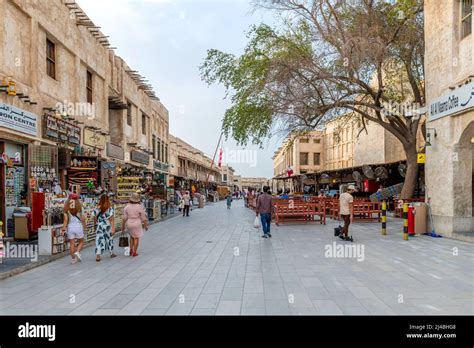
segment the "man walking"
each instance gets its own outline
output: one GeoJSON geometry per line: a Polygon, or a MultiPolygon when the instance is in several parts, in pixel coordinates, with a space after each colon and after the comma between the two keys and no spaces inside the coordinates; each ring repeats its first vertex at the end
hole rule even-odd
{"type": "Polygon", "coordinates": [[[342,218],[344,222],[343,232],[342,233],[341,238],[347,241],[351,240],[348,236],[349,226],[353,219],[353,196],[350,194],[356,191],[355,186],[349,185],[346,192],[341,194],[339,200],[340,205],[339,210],[339,214],[342,218]]]}
{"type": "Polygon", "coordinates": [[[268,192],[270,187],[266,186],[264,188],[264,193],[257,197],[256,210],[256,215],[260,215],[263,231],[262,238],[272,237],[270,233],[270,229],[272,214],[272,196],[268,192]]]}
{"type": "Polygon", "coordinates": [[[190,217],[189,216],[190,204],[191,198],[188,190],[182,197],[184,205],[183,208],[183,217],[186,216],[190,217]]]}

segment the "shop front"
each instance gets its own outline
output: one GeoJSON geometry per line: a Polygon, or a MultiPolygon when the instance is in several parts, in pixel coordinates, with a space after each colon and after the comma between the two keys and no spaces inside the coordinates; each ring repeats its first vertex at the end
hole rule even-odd
{"type": "MultiPolygon", "coordinates": [[[[36,115],[9,104],[0,103],[0,221],[2,222],[0,230],[4,236],[8,238],[27,239],[33,238],[34,234],[31,228],[31,215],[29,191],[28,187],[29,169],[37,169],[30,162],[29,152],[35,141],[39,144],[38,133],[38,119],[36,115]]],[[[43,168],[48,170],[48,177],[50,173],[49,168],[43,168]]]]}

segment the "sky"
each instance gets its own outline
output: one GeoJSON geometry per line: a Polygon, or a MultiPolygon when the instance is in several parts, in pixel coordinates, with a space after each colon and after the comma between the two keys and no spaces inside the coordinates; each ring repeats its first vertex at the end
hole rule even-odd
{"type": "MultiPolygon", "coordinates": [[[[273,23],[273,14],[262,10],[254,11],[254,5],[248,0],[77,0],[77,2],[95,24],[100,27],[103,34],[108,35],[112,47],[117,47],[116,53],[124,59],[133,70],[137,70],[152,84],[157,95],[170,112],[170,133],[180,138],[199,149],[212,158],[219,138],[223,116],[230,103],[225,97],[224,87],[219,85],[208,86],[201,80],[198,68],[206,56],[207,50],[213,48],[238,55],[242,53],[247,41],[246,34],[252,24],[273,23]]],[[[248,177],[257,176],[271,178],[273,173],[272,156],[283,139],[281,135],[264,141],[263,150],[256,146],[238,147],[233,139],[229,138],[222,143],[223,155],[223,164],[228,164],[236,170],[236,174],[248,177]]]]}

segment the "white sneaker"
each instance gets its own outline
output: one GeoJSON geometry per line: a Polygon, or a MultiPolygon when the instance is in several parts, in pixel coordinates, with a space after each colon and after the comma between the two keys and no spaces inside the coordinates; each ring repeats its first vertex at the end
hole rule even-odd
{"type": "Polygon", "coordinates": [[[79,252],[75,252],[74,254],[77,260],[77,261],[81,262],[82,261],[81,256],[79,252]]]}

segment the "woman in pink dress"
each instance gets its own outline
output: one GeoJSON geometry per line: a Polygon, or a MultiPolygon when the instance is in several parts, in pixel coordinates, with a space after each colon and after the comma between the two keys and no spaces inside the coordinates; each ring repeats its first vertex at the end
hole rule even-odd
{"type": "Polygon", "coordinates": [[[138,256],[137,251],[139,243],[139,239],[143,236],[143,225],[146,231],[148,229],[148,221],[146,213],[143,207],[140,202],[140,195],[137,193],[133,193],[130,198],[129,202],[124,209],[123,216],[123,229],[124,231],[126,226],[131,238],[130,247],[130,256],[134,257],[138,256]]]}

